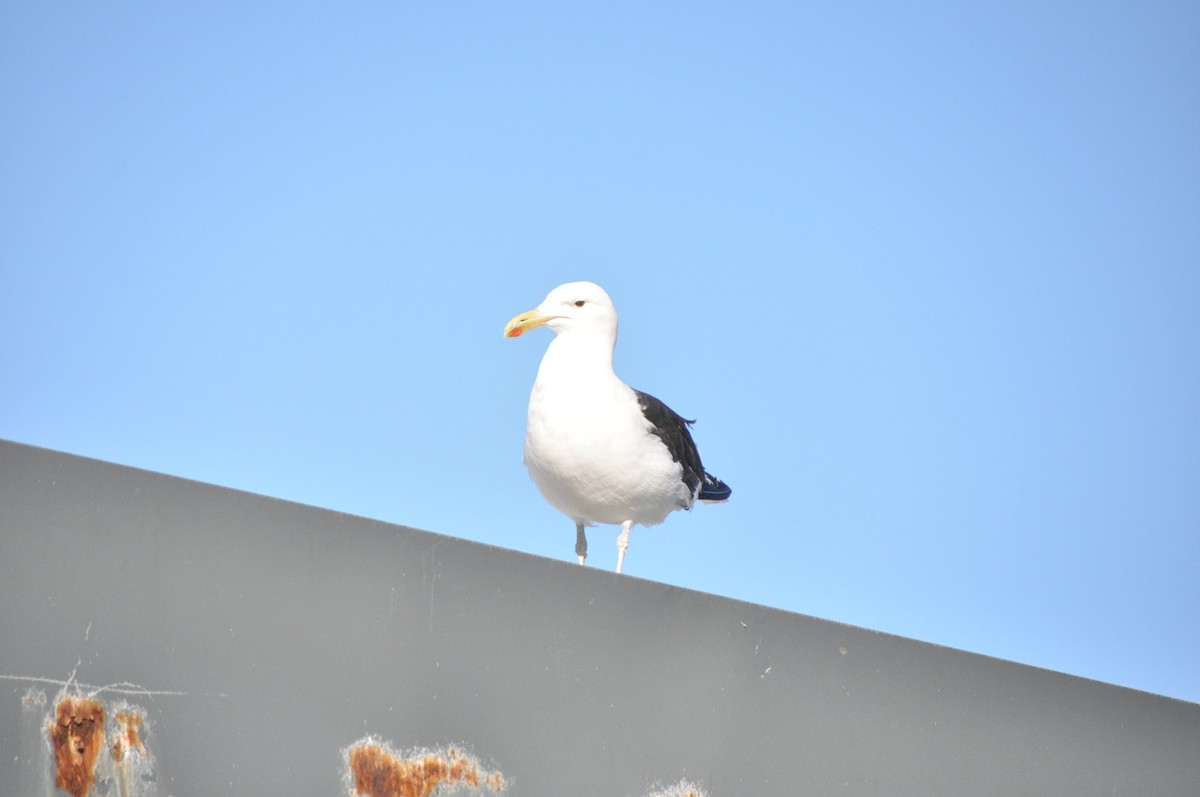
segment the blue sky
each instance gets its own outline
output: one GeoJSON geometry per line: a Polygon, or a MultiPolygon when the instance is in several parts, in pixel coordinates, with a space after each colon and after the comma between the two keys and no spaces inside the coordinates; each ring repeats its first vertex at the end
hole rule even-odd
{"type": "MultiPolygon", "coordinates": [[[[684,3],[76,4],[0,4],[0,437],[572,560],[573,524],[543,503],[521,465],[525,404],[549,331],[504,341],[502,325],[562,282],[589,278],[609,290],[622,316],[617,373],[698,421],[694,431],[708,468],[734,487],[733,501],[633,531],[627,573],[1187,699],[1200,701],[1200,183],[1200,9],[1188,3],[851,4],[684,3]]],[[[615,527],[592,530],[590,565],[613,567],[615,527]]]]}

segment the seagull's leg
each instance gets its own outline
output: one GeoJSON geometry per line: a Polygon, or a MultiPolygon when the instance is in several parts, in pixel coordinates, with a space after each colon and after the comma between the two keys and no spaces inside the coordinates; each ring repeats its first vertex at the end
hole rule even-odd
{"type": "Polygon", "coordinates": [[[622,524],[622,530],[617,539],[616,543],[618,551],[618,556],[616,570],[618,574],[622,572],[623,561],[629,542],[630,530],[634,521],[628,520],[622,524]]]}
{"type": "Polygon", "coordinates": [[[583,523],[577,523],[577,536],[575,552],[577,554],[580,565],[584,565],[587,555],[587,541],[583,523]]]}

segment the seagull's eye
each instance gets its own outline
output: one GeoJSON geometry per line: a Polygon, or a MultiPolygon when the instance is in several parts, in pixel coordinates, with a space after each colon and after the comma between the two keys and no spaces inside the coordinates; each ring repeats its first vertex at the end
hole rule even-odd
{"type": "Polygon", "coordinates": [[[582,307],[586,304],[584,300],[577,300],[573,303],[575,307],[582,307]]]}

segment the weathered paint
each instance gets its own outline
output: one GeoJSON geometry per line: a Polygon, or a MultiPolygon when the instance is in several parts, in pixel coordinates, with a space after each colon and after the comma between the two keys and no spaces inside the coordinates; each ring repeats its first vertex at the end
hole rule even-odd
{"type": "Polygon", "coordinates": [[[132,797],[140,793],[137,789],[139,783],[144,783],[152,776],[148,754],[140,737],[145,719],[141,711],[131,706],[113,710],[114,728],[114,741],[111,748],[113,765],[116,772],[119,797],[132,797]]]}
{"type": "Polygon", "coordinates": [[[119,733],[113,745],[113,757],[115,761],[121,762],[129,752],[135,751],[144,754],[145,749],[140,738],[140,733],[144,720],[143,715],[135,710],[127,710],[115,712],[114,719],[119,729],[119,733]]]}
{"type": "Polygon", "coordinates": [[[646,796],[649,797],[706,797],[706,794],[697,786],[687,781],[681,781],[668,787],[656,789],[646,796]]]}
{"type": "MultiPolygon", "coordinates": [[[[155,797],[158,793],[154,757],[146,746],[144,735],[148,726],[144,709],[120,699],[109,701],[101,699],[100,694],[106,690],[123,691],[121,687],[89,687],[75,682],[72,675],[52,701],[48,701],[45,690],[39,687],[30,687],[20,699],[22,712],[29,720],[22,731],[18,754],[11,758],[21,776],[20,794],[49,794],[56,789],[76,797],[92,795],[113,795],[117,797],[155,797]]],[[[47,678],[34,677],[23,679],[54,682],[47,678]]],[[[18,676],[3,676],[9,680],[23,680],[18,676]]]]}

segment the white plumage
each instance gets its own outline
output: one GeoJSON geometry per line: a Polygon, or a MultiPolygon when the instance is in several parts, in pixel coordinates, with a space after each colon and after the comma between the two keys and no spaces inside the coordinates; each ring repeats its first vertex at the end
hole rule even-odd
{"type": "Polygon", "coordinates": [[[616,310],[606,292],[592,282],[576,282],[556,287],[538,307],[514,317],[505,328],[506,337],[515,337],[541,325],[556,332],[541,362],[530,397],[524,460],[533,481],[548,502],[576,522],[577,530],[576,552],[582,565],[586,557],[585,527],[597,523],[619,524],[617,573],[621,569],[631,526],[660,524],[673,510],[690,509],[697,499],[714,502],[726,500],[731,492],[726,485],[704,472],[686,421],[653,397],[630,388],[615,375],[612,363],[618,325],[616,310]]]}

